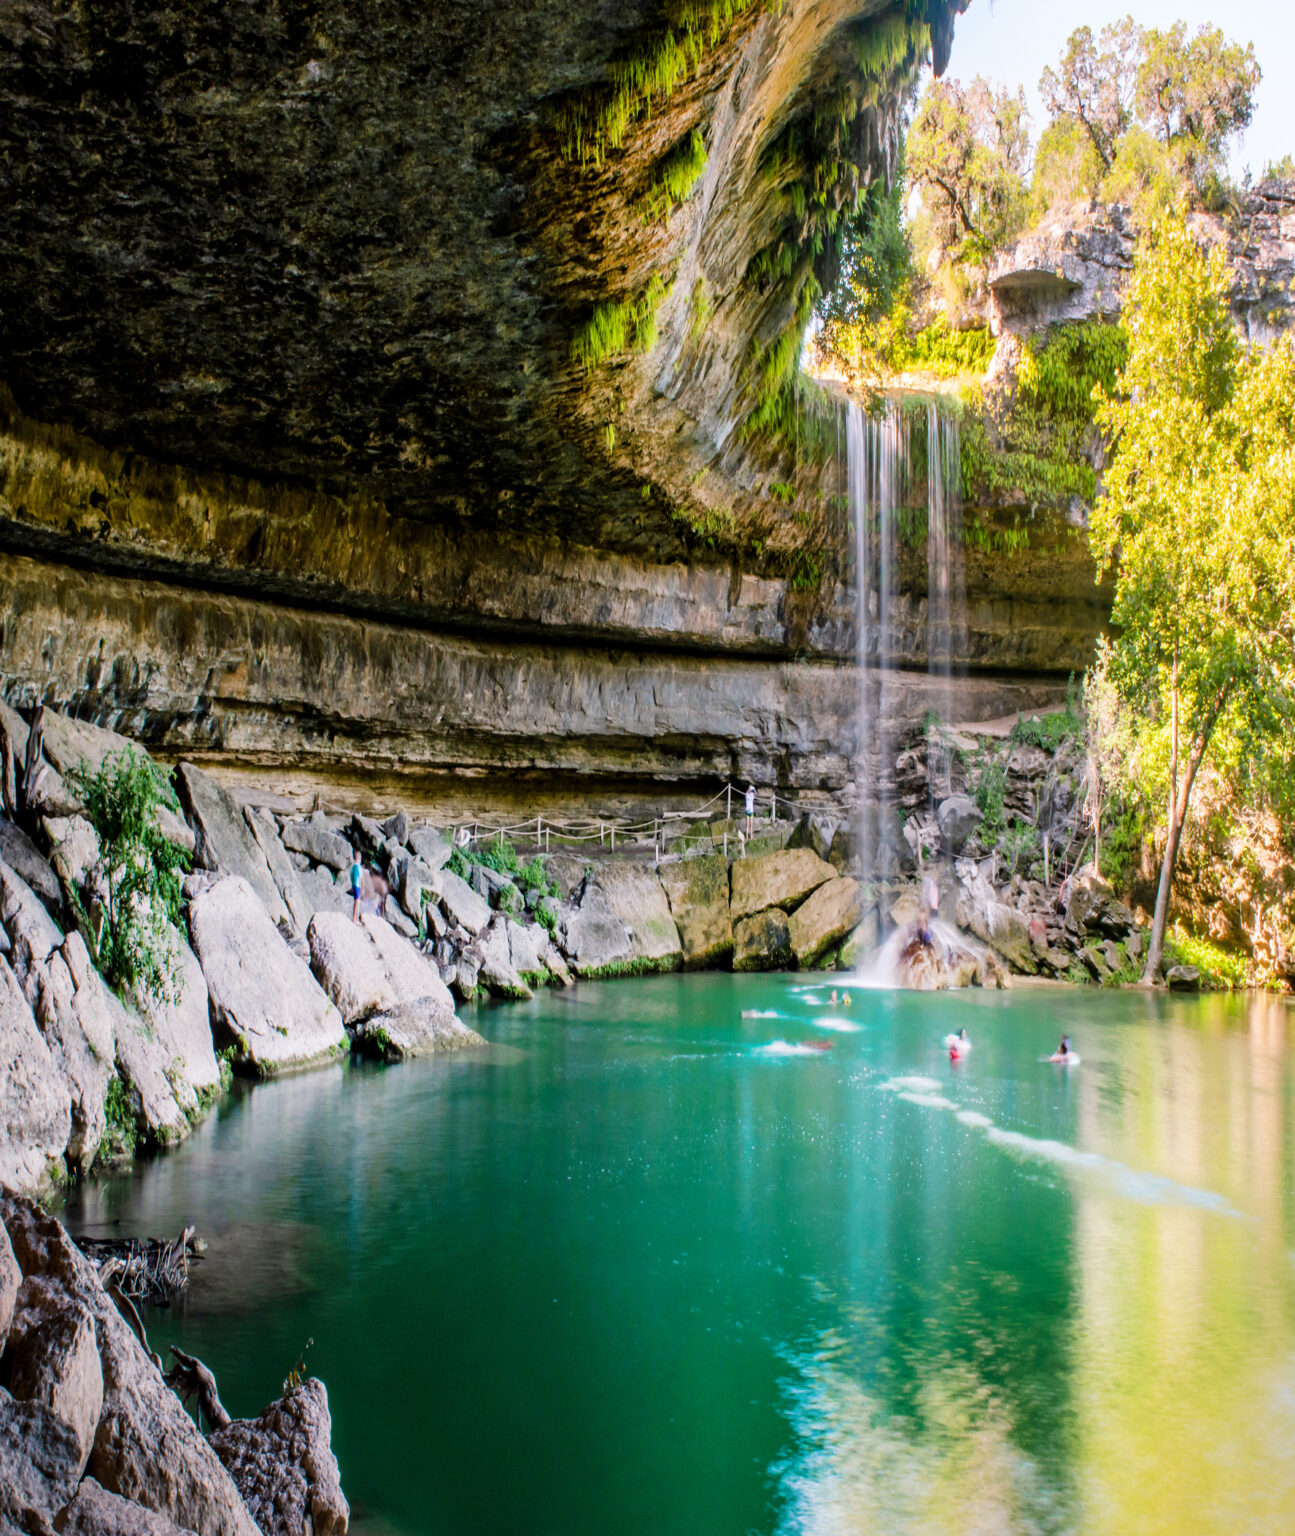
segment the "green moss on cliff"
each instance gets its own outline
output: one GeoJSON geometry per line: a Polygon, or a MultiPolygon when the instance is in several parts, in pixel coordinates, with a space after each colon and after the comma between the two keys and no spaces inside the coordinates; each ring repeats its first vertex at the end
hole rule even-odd
{"type": "Polygon", "coordinates": [[[592,372],[611,357],[629,352],[644,353],[651,350],[657,339],[657,311],[671,284],[659,273],[653,275],[642,294],[599,304],[592,315],[577,331],[571,342],[570,353],[587,372],[592,372]]]}
{"type": "Polygon", "coordinates": [[[700,130],[693,129],[662,161],[646,199],[645,216],[649,222],[666,214],[689,197],[705,169],[708,159],[700,130]]]}

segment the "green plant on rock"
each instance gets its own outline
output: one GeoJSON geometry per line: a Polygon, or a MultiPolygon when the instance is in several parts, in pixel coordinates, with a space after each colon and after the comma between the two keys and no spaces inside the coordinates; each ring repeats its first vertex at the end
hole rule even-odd
{"type": "Polygon", "coordinates": [[[1246,960],[1244,956],[1228,951],[1210,941],[1189,934],[1177,924],[1165,937],[1165,960],[1166,968],[1178,965],[1190,965],[1198,969],[1207,984],[1230,990],[1244,986],[1246,979],[1246,960]]]}
{"type": "Polygon", "coordinates": [[[115,1074],[109,1079],[104,1107],[106,1130],[99,1156],[101,1160],[119,1156],[133,1156],[139,1139],[139,1132],[128,1089],[120,1077],[115,1074]]]}
{"type": "Polygon", "coordinates": [[[590,318],[578,329],[571,342],[571,356],[590,374],[610,358],[629,353],[647,353],[655,346],[657,337],[657,312],[670,287],[669,281],[660,274],[654,273],[641,295],[599,304],[590,318]]]}
{"type": "Polygon", "coordinates": [[[688,199],[707,166],[707,155],[703,137],[700,130],[693,128],[661,162],[645,200],[645,218],[649,223],[668,213],[688,199]]]}
{"type": "Polygon", "coordinates": [[[983,744],[978,751],[973,765],[976,773],[974,799],[984,819],[978,832],[983,845],[990,847],[1005,827],[1004,810],[1006,791],[1006,763],[989,747],[983,744]]]}
{"type": "Polygon", "coordinates": [[[178,1002],[183,984],[175,933],[182,921],[182,876],[189,866],[189,855],[163,835],[158,814],[162,806],[179,809],[164,773],[144,754],[131,747],[105,758],[97,769],[79,768],[71,776],[99,839],[100,850],[96,870],[103,895],[95,916],[80,912],[97,966],[117,990],[136,989],[163,1002],[178,1002]]]}

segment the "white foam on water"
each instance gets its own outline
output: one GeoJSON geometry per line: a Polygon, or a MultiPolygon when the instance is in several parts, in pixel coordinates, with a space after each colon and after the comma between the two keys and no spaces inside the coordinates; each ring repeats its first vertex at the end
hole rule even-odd
{"type": "Polygon", "coordinates": [[[955,1114],[958,1121],[969,1127],[977,1129],[988,1129],[992,1127],[993,1123],[989,1117],[978,1111],[961,1109],[955,1114]]]}
{"type": "Polygon", "coordinates": [[[818,1056],[824,1054],[821,1048],[811,1044],[793,1043],[782,1040],[778,1040],[756,1048],[755,1054],[778,1057],[805,1056],[818,1056]]]}
{"type": "Polygon", "coordinates": [[[809,1021],[815,1028],[825,1029],[843,1033],[855,1033],[860,1031],[861,1025],[843,1018],[833,1016],[829,1017],[819,1017],[809,1021]]]}
{"type": "Polygon", "coordinates": [[[744,1019],[757,1019],[780,1018],[787,1016],[776,1010],[761,1010],[753,1009],[751,1010],[743,1010],[740,1016],[744,1019]]]}
{"type": "Polygon", "coordinates": [[[1078,1170],[1097,1173],[1109,1181],[1118,1193],[1139,1203],[1150,1205],[1181,1204],[1236,1218],[1243,1215],[1220,1194],[1183,1184],[1169,1177],[1136,1170],[1096,1152],[1086,1152],[1054,1140],[1033,1137],[991,1126],[987,1131],[987,1139],[1023,1156],[1035,1158],[1078,1170]]]}
{"type": "Polygon", "coordinates": [[[901,1076],[890,1079],[881,1085],[884,1090],[899,1093],[907,1092],[928,1093],[937,1092],[944,1085],[939,1081],[926,1076],[901,1076]]]}
{"type": "Polygon", "coordinates": [[[946,1109],[956,1111],[958,1107],[956,1103],[941,1095],[912,1092],[902,1092],[897,1096],[903,1101],[930,1108],[946,1109]]]}

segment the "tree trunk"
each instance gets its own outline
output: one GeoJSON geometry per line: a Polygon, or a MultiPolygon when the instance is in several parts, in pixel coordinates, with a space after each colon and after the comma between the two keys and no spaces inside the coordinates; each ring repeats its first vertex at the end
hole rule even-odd
{"type": "MultiPolygon", "coordinates": [[[[1194,783],[1219,714],[1227,697],[1229,685],[1225,685],[1216,696],[1210,707],[1200,733],[1194,743],[1171,803],[1167,843],[1161,871],[1146,963],[1141,981],[1142,986],[1154,986],[1163,958],[1164,942],[1171,891],[1182,831],[1194,783]]],[[[1176,781],[1178,768],[1176,744],[1174,750],[1174,773],[1176,781]]]]}

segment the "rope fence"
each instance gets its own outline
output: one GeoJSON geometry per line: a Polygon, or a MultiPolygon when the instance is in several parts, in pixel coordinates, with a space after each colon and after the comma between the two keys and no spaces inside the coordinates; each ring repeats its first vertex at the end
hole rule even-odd
{"type": "MultiPolygon", "coordinates": [[[[464,849],[523,839],[544,853],[550,852],[555,838],[560,846],[597,843],[615,853],[618,840],[625,846],[639,846],[649,843],[657,849],[672,824],[702,820],[723,803],[725,821],[732,822],[735,803],[739,819],[746,816],[746,792],[726,782],[716,795],[699,807],[681,811],[664,811],[650,820],[631,822],[614,818],[580,821],[562,821],[541,816],[514,823],[496,825],[477,820],[459,823],[454,832],[455,845],[464,849]]],[[[779,801],[776,790],[755,794],[753,819],[776,823],[779,801]]],[[[783,796],[783,808],[791,808],[791,800],[783,796]]],[[[724,845],[727,852],[727,831],[724,845]]]]}

